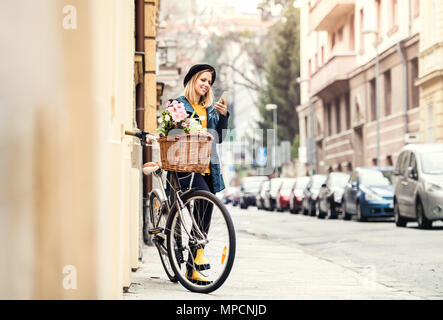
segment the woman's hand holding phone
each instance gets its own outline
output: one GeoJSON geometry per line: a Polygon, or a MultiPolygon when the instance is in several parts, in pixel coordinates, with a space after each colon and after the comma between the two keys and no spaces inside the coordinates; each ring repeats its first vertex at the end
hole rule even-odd
{"type": "Polygon", "coordinates": [[[227,93],[225,92],[223,92],[223,93],[219,100],[214,106],[220,113],[221,115],[226,116],[227,114],[227,104],[226,97],[227,93]]]}

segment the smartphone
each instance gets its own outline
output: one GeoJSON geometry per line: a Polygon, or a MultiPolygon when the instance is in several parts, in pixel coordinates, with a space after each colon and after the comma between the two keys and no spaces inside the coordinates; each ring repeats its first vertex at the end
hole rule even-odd
{"type": "Polygon", "coordinates": [[[226,104],[228,104],[229,92],[230,91],[224,91],[218,100],[218,102],[221,102],[222,101],[222,97],[226,102],[226,104]]]}

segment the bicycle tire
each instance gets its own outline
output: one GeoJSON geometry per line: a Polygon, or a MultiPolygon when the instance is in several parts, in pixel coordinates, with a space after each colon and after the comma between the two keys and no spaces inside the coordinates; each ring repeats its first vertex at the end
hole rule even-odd
{"type": "MultiPolygon", "coordinates": [[[[153,228],[157,228],[160,227],[166,229],[166,224],[167,220],[165,219],[164,214],[162,210],[163,205],[160,197],[154,189],[149,195],[149,209],[150,217],[153,228]]],[[[169,258],[167,254],[167,247],[164,243],[166,242],[166,238],[161,241],[158,240],[163,239],[158,236],[154,236],[153,241],[156,247],[160,257],[161,262],[167,276],[171,282],[176,282],[178,281],[172,268],[170,265],[169,258]],[[162,246],[163,248],[165,253],[162,252],[162,246]]]]}
{"type": "Polygon", "coordinates": [[[167,224],[167,240],[168,252],[170,263],[179,282],[187,289],[193,292],[204,293],[209,293],[218,289],[226,280],[232,269],[235,257],[236,245],[236,239],[234,226],[232,220],[228,211],[219,198],[209,192],[201,190],[193,190],[181,196],[184,206],[183,215],[190,219],[183,224],[176,206],[171,209],[167,224]],[[186,241],[186,237],[191,238],[187,233],[182,231],[186,226],[193,225],[190,218],[194,214],[190,214],[189,208],[193,208],[197,210],[199,205],[204,206],[203,201],[207,202],[206,206],[212,203],[211,212],[210,225],[205,235],[209,242],[204,245],[204,252],[210,262],[210,269],[205,271],[206,275],[210,274],[211,283],[203,285],[187,278],[186,274],[190,265],[189,260],[194,261],[195,257],[192,253],[192,249],[188,246],[187,251],[188,259],[185,259],[185,248],[180,248],[186,241]],[[221,257],[221,261],[217,259],[221,257]]]}

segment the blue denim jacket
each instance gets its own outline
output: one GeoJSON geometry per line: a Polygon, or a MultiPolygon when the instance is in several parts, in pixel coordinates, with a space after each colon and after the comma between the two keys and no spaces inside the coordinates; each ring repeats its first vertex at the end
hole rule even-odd
{"type": "MultiPolygon", "coordinates": [[[[221,115],[213,106],[207,107],[207,126],[208,132],[212,134],[214,137],[211,153],[210,169],[213,183],[214,192],[219,192],[226,188],[225,186],[220,166],[220,162],[216,150],[216,144],[222,142],[226,133],[222,131],[227,128],[229,113],[225,116],[221,115]]],[[[194,111],[194,109],[188,100],[184,96],[180,96],[179,98],[173,99],[183,103],[188,114],[192,114],[194,111]]],[[[180,179],[180,183],[183,189],[190,184],[190,177],[187,179],[180,179]]]]}

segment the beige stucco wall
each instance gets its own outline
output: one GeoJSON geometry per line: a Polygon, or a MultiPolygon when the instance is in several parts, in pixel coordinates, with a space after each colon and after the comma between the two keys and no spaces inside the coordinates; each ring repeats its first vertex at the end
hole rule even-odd
{"type": "Polygon", "coordinates": [[[137,240],[130,237],[130,228],[139,228],[138,183],[131,165],[132,138],[123,135],[124,129],[133,129],[134,87],[133,65],[134,53],[134,1],[86,0],[54,1],[2,1],[0,5],[0,37],[3,43],[9,43],[0,51],[0,59],[7,62],[0,70],[0,114],[0,145],[3,151],[0,161],[0,250],[3,254],[0,264],[0,298],[86,299],[105,298],[121,298],[122,287],[130,285],[131,267],[135,266],[134,258],[138,245],[137,240]],[[75,29],[65,28],[72,25],[65,18],[74,11],[63,11],[69,5],[74,8],[76,19],[75,29]]]}

